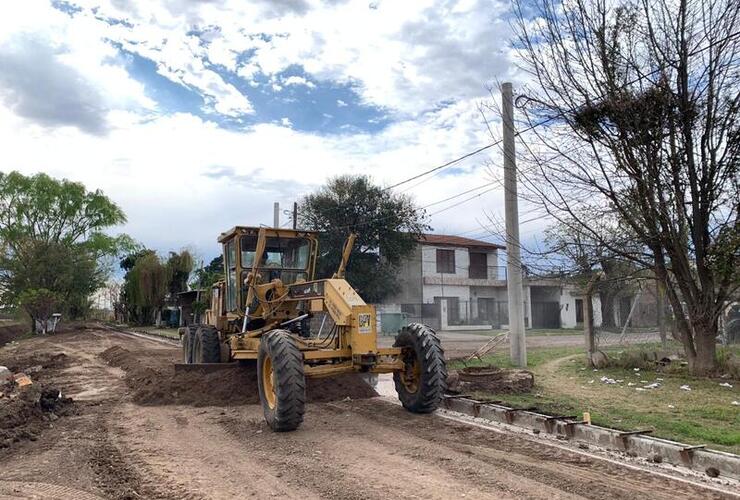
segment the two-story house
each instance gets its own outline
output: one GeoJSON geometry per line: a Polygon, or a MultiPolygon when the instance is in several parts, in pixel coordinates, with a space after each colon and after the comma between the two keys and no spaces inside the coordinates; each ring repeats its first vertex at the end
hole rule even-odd
{"type": "MultiPolygon", "coordinates": [[[[508,304],[506,278],[506,267],[499,264],[499,251],[506,249],[501,245],[463,237],[437,234],[424,234],[413,254],[402,264],[399,274],[400,290],[377,307],[381,313],[402,313],[410,321],[421,321],[439,330],[500,328],[508,324],[508,304]]],[[[559,279],[529,279],[525,276],[523,291],[525,299],[525,325],[529,328],[548,328],[575,327],[582,318],[582,297],[578,288],[559,279]]],[[[596,297],[594,302],[595,324],[600,325],[599,303],[596,297]]]]}

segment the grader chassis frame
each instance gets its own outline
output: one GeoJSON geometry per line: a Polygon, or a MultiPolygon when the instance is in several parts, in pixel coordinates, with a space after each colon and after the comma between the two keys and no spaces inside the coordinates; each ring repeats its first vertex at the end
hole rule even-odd
{"type": "Polygon", "coordinates": [[[393,347],[381,349],[377,344],[376,313],[374,307],[365,303],[344,278],[344,273],[355,239],[352,233],[343,248],[341,263],[333,278],[315,280],[318,240],[316,232],[240,226],[221,234],[218,241],[223,245],[225,279],[214,284],[211,290],[211,301],[203,323],[181,329],[184,362],[190,364],[208,364],[220,362],[256,360],[260,395],[266,419],[274,430],[294,430],[302,421],[305,402],[305,377],[326,377],[349,372],[393,373],[400,399],[409,411],[425,413],[435,410],[445,390],[446,369],[441,348],[434,332],[424,325],[411,325],[400,332],[393,347]],[[324,323],[315,335],[310,329],[310,318],[319,312],[332,319],[333,326],[324,329],[324,323]]]}

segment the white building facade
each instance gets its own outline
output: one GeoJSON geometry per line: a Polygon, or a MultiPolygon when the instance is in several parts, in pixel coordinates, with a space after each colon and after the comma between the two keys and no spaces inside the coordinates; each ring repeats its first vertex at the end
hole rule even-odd
{"type": "MultiPolygon", "coordinates": [[[[508,323],[508,310],[506,280],[506,267],[499,264],[499,251],[504,250],[504,246],[457,236],[429,234],[420,240],[416,250],[402,266],[399,275],[400,291],[378,306],[381,313],[401,313],[409,321],[420,321],[442,330],[507,328],[508,323]]],[[[525,321],[526,328],[574,328],[582,324],[582,294],[579,288],[560,279],[532,279],[524,277],[525,321]]],[[[601,324],[599,300],[596,296],[593,300],[595,326],[601,324]]]]}

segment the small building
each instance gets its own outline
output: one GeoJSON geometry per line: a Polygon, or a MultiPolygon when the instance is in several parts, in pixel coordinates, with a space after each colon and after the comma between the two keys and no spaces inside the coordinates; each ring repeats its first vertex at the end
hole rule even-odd
{"type": "MultiPolygon", "coordinates": [[[[508,325],[508,307],[506,267],[499,264],[499,251],[506,250],[503,245],[452,235],[424,234],[414,251],[401,266],[399,277],[400,291],[377,306],[382,319],[383,315],[402,314],[410,321],[418,321],[428,324],[433,328],[447,330],[462,329],[466,330],[504,328],[508,325]]],[[[530,278],[525,275],[523,285],[525,308],[525,327],[530,328],[560,328],[575,327],[582,323],[582,293],[579,287],[560,278],[530,278]]],[[[596,296],[593,301],[595,326],[600,326],[600,304],[596,296]]]]}
{"type": "Polygon", "coordinates": [[[196,315],[193,309],[193,304],[199,300],[203,300],[202,298],[206,292],[203,290],[196,289],[177,293],[176,301],[179,312],[179,326],[186,326],[199,323],[199,318],[196,318],[196,315]]]}

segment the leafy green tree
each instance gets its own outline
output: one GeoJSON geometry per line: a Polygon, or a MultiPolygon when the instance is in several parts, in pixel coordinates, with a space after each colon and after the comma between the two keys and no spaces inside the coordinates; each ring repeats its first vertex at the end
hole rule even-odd
{"type": "Polygon", "coordinates": [[[35,289],[30,288],[25,290],[19,295],[18,302],[33,320],[35,325],[37,320],[46,323],[55,311],[58,306],[62,301],[62,296],[45,288],[35,289]]]}
{"type": "Polygon", "coordinates": [[[199,269],[194,272],[194,280],[192,284],[194,288],[208,289],[216,282],[224,278],[224,271],[223,256],[220,255],[215,258],[207,265],[199,269]]]}
{"type": "Polygon", "coordinates": [[[103,283],[108,271],[104,260],[118,252],[131,241],[126,237],[113,237],[103,233],[107,228],[125,222],[125,216],[119,207],[99,191],[87,191],[82,184],[69,181],[54,179],[44,174],[25,176],[17,172],[0,173],[0,299],[4,303],[22,307],[31,317],[32,326],[35,330],[35,312],[38,308],[29,306],[43,289],[58,299],[53,302],[60,311],[75,317],[84,316],[90,307],[90,296],[103,283]]]}
{"type": "Polygon", "coordinates": [[[183,249],[180,253],[170,252],[165,265],[167,273],[168,285],[168,291],[170,295],[174,297],[179,292],[187,291],[189,278],[194,266],[194,260],[190,252],[183,249]]]}
{"type": "Polygon", "coordinates": [[[0,238],[10,252],[19,252],[19,245],[28,240],[66,244],[81,244],[99,255],[115,253],[121,241],[102,232],[109,227],[124,223],[126,219],[122,210],[99,190],[87,191],[83,184],[70,181],[66,179],[59,180],[42,173],[27,177],[15,171],[6,174],[0,172],[0,238]]]}
{"type": "Polygon", "coordinates": [[[179,253],[171,252],[166,261],[160,258],[154,250],[146,249],[140,249],[123,258],[120,264],[122,269],[126,271],[122,293],[122,302],[128,314],[129,320],[141,324],[149,324],[153,322],[156,314],[164,305],[168,296],[174,298],[177,293],[187,290],[187,284],[193,265],[193,260],[191,255],[186,249],[179,253]]]}
{"type": "Polygon", "coordinates": [[[423,222],[425,213],[416,207],[410,197],[393,193],[373,184],[368,176],[342,176],[331,179],[321,190],[304,197],[300,204],[299,219],[302,227],[321,232],[320,254],[317,265],[318,277],[329,277],[338,269],[344,242],[351,231],[357,234],[355,248],[346,270],[346,278],[368,302],[377,302],[398,291],[397,272],[399,264],[412,253],[421,235],[429,227],[423,222]]]}

